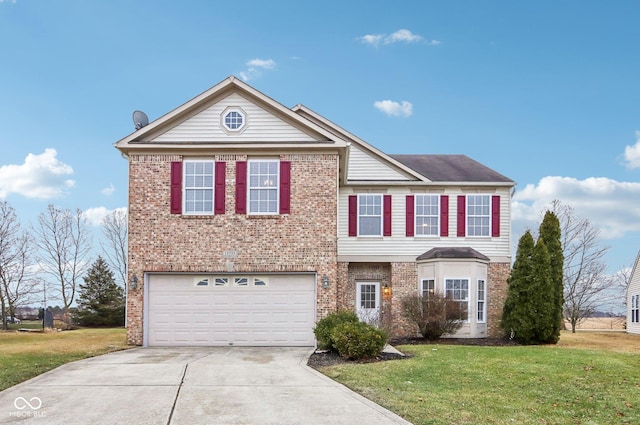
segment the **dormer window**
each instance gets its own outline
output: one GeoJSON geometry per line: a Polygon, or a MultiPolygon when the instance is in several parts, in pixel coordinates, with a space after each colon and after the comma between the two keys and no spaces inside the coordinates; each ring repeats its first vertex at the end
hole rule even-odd
{"type": "Polygon", "coordinates": [[[242,131],[246,128],[247,121],[247,117],[245,112],[241,108],[237,107],[229,107],[224,110],[221,116],[221,125],[226,132],[231,133],[238,133],[242,131]]]}

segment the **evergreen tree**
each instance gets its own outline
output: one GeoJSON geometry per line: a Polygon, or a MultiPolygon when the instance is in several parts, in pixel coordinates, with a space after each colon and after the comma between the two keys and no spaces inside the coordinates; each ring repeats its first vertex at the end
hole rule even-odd
{"type": "Polygon", "coordinates": [[[545,343],[554,342],[554,335],[556,327],[556,322],[554,312],[554,297],[553,297],[550,260],[550,256],[543,238],[539,237],[534,249],[531,281],[529,291],[531,298],[530,302],[534,313],[532,321],[535,325],[535,333],[531,343],[545,343]]]}
{"type": "Polygon", "coordinates": [[[76,321],[82,326],[123,326],[124,322],[125,302],[123,289],[115,283],[114,275],[103,258],[99,256],[88,271],[86,276],[83,277],[84,283],[79,285],[78,310],[75,316],[76,321]]]}
{"type": "Polygon", "coordinates": [[[519,240],[515,261],[508,280],[508,294],[503,309],[503,315],[501,323],[502,328],[515,339],[523,343],[528,344],[534,341],[536,333],[536,324],[534,320],[535,312],[535,305],[532,304],[531,289],[531,280],[533,273],[534,241],[531,234],[528,230],[519,240]]]}
{"type": "Polygon", "coordinates": [[[555,343],[559,340],[560,332],[564,327],[563,318],[564,294],[563,274],[564,262],[564,257],[561,236],[561,231],[560,222],[556,214],[551,211],[547,211],[541,224],[539,230],[540,237],[544,239],[546,245],[549,253],[551,274],[553,305],[553,314],[555,318],[554,331],[553,335],[549,342],[555,343]]]}

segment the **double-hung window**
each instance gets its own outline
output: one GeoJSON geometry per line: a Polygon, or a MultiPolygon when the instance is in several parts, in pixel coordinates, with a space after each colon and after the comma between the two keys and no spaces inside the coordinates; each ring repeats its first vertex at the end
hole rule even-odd
{"type": "Polygon", "coordinates": [[[490,236],[491,212],[491,197],[488,195],[467,195],[467,236],[490,236]]]}
{"type": "Polygon", "coordinates": [[[248,188],[249,214],[278,214],[279,210],[279,166],[280,162],[277,160],[250,160],[248,163],[248,176],[249,183],[248,188]]]}
{"type": "Polygon", "coordinates": [[[439,236],[439,225],[440,195],[415,195],[415,236],[439,236]]]}
{"type": "Polygon", "coordinates": [[[640,312],[640,295],[633,295],[631,298],[631,322],[634,323],[640,323],[639,310],[640,312]]]}
{"type": "Polygon", "coordinates": [[[453,301],[456,308],[449,310],[448,314],[457,319],[466,321],[468,320],[469,288],[469,279],[445,279],[445,295],[448,300],[453,301]]]}
{"type": "Polygon", "coordinates": [[[184,187],[183,208],[184,214],[199,214],[206,215],[214,213],[214,161],[194,160],[185,160],[183,170],[184,187]]]}
{"type": "Polygon", "coordinates": [[[479,279],[477,282],[477,323],[484,323],[486,320],[486,284],[484,279],[479,279]]]}
{"type": "Polygon", "coordinates": [[[422,282],[422,287],[421,289],[423,298],[428,298],[435,293],[435,280],[433,279],[423,279],[422,282]]]}
{"type": "Polygon", "coordinates": [[[382,215],[383,211],[382,202],[382,195],[376,194],[360,194],[358,197],[358,236],[382,236],[382,215]]]}

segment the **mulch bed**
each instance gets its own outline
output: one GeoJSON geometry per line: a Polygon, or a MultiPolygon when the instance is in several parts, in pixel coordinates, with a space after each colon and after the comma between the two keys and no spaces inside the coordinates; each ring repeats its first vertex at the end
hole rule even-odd
{"type": "MultiPolygon", "coordinates": [[[[520,344],[508,339],[476,338],[478,339],[450,338],[441,339],[434,341],[430,341],[420,338],[406,338],[393,340],[389,342],[392,346],[403,345],[456,345],[479,346],[515,346],[520,344]]],[[[319,351],[312,354],[309,358],[307,365],[315,369],[340,364],[354,364],[406,359],[412,357],[408,355],[404,356],[392,353],[382,353],[375,358],[358,360],[345,359],[341,357],[335,351],[319,351]]]]}

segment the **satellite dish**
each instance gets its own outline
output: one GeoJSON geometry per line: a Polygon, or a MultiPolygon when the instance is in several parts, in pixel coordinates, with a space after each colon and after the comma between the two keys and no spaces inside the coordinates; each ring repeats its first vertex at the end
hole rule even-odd
{"type": "Polygon", "coordinates": [[[140,129],[144,127],[149,124],[149,120],[147,116],[144,112],[137,110],[133,112],[133,120],[135,127],[136,130],[140,129]]]}

